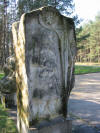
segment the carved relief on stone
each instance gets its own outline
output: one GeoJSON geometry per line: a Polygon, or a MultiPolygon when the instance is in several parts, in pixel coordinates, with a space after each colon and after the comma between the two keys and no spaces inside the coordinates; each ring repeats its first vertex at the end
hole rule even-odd
{"type": "MultiPolygon", "coordinates": [[[[52,100],[54,96],[54,100],[60,99],[61,89],[60,90],[61,82],[60,77],[61,73],[60,68],[60,64],[59,45],[59,39],[57,35],[54,31],[47,29],[46,28],[41,26],[40,30],[39,31],[38,36],[35,36],[35,34],[31,35],[34,40],[34,44],[33,43],[29,45],[34,45],[34,48],[35,49],[31,49],[32,54],[29,60],[31,62],[29,66],[30,66],[30,80],[32,80],[34,81],[30,83],[31,93],[33,93],[32,100],[33,98],[32,109],[32,114],[35,118],[37,111],[38,113],[38,117],[44,117],[52,114],[52,110],[56,115],[57,111],[56,106],[53,105],[54,103],[55,105],[55,101],[53,102],[52,103],[52,106],[55,106],[51,109],[49,104],[49,106],[48,106],[47,102],[51,103],[51,98],[52,100]],[[37,105],[35,104],[34,103],[36,98],[38,98],[37,105]],[[42,110],[40,109],[40,105],[43,104],[42,110]],[[38,39],[42,38],[41,39],[41,40],[38,39]],[[43,102],[41,101],[42,99],[43,101],[43,102]],[[47,110],[49,111],[44,111],[47,110]]],[[[58,113],[61,107],[60,102],[60,100],[58,100],[59,103],[56,102],[59,106],[58,113]]]]}
{"type": "MultiPolygon", "coordinates": [[[[15,45],[16,49],[15,49],[17,64],[18,64],[17,71],[17,76],[16,80],[19,82],[17,82],[18,90],[18,96],[22,95],[21,96],[18,100],[18,124],[21,129],[21,122],[26,129],[34,120],[39,119],[55,118],[56,116],[61,115],[65,117],[66,119],[67,113],[67,104],[69,95],[72,88],[74,76],[73,77],[74,67],[74,61],[76,52],[75,49],[76,43],[75,45],[74,27],[73,20],[69,18],[67,18],[61,15],[55,8],[51,7],[44,7],[44,8],[24,14],[21,18],[19,26],[19,32],[17,37],[15,36],[15,40],[19,40],[18,41],[17,47],[15,42],[15,45]],[[25,118],[24,119],[22,114],[24,114],[25,118]]],[[[13,34],[15,35],[14,31],[13,34]]]]}
{"type": "Polygon", "coordinates": [[[51,25],[55,23],[55,19],[56,15],[54,12],[47,12],[46,14],[44,13],[40,15],[39,16],[42,22],[46,25],[51,25]]]}

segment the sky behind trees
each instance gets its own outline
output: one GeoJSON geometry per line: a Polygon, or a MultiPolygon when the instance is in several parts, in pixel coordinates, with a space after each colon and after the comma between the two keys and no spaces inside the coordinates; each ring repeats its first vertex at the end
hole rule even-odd
{"type": "Polygon", "coordinates": [[[86,23],[90,20],[94,20],[94,19],[98,12],[100,12],[100,0],[74,0],[75,6],[75,10],[78,16],[83,19],[83,22],[81,23],[86,23]]]}

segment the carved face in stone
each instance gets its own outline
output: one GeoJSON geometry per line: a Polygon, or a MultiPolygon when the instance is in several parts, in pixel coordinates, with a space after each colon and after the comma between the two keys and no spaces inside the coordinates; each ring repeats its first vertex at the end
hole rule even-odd
{"type": "Polygon", "coordinates": [[[40,15],[41,20],[47,25],[53,25],[51,24],[55,23],[55,19],[54,18],[56,17],[54,13],[52,12],[48,12],[48,13],[40,15]]]}

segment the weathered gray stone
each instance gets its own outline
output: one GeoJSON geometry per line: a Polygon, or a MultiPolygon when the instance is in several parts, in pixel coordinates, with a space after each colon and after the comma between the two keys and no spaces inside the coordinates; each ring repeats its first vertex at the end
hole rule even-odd
{"type": "Polygon", "coordinates": [[[16,99],[15,101],[16,97],[15,99],[16,95],[16,87],[15,72],[15,60],[14,56],[11,56],[7,58],[7,62],[4,66],[3,71],[4,69],[4,75],[5,75],[0,81],[0,94],[2,105],[3,103],[5,107],[6,106],[16,105],[16,99]]]}
{"type": "Polygon", "coordinates": [[[7,58],[7,62],[4,66],[3,71],[4,69],[4,75],[5,75],[0,81],[0,92],[5,94],[9,94],[14,93],[16,92],[16,88],[15,73],[15,60],[14,56],[10,56],[12,57],[7,58]]]}
{"type": "Polygon", "coordinates": [[[36,123],[45,119],[49,120],[54,118],[60,115],[66,118],[67,116],[67,105],[68,99],[70,92],[73,87],[74,83],[74,74],[73,76],[74,68],[74,61],[76,52],[76,48],[74,28],[74,24],[72,19],[62,16],[55,8],[51,7],[45,7],[22,15],[20,22],[14,23],[12,27],[14,43],[15,54],[16,58],[16,75],[17,91],[17,95],[18,127],[19,131],[23,133],[27,133],[30,125],[34,125],[34,121],[36,123]]]}
{"type": "Polygon", "coordinates": [[[52,120],[54,121],[50,121],[46,124],[45,122],[43,126],[38,127],[34,127],[30,129],[29,127],[29,133],[72,133],[72,121],[71,120],[67,120],[61,119],[60,121],[56,121],[52,120]]]}

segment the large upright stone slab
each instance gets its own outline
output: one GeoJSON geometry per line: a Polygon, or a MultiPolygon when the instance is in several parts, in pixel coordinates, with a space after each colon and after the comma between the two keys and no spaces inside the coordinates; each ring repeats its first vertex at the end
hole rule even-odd
{"type": "Polygon", "coordinates": [[[67,104],[69,95],[74,83],[74,74],[73,76],[74,68],[74,61],[76,52],[76,48],[74,28],[74,24],[72,18],[67,18],[61,15],[55,8],[51,7],[44,7],[37,10],[22,15],[20,22],[14,23],[12,27],[13,31],[14,46],[16,58],[16,72],[17,94],[17,106],[18,112],[17,119],[18,128],[21,133],[27,133],[29,128],[39,122],[45,120],[50,120],[55,118],[59,116],[67,117],[67,104]]]}

